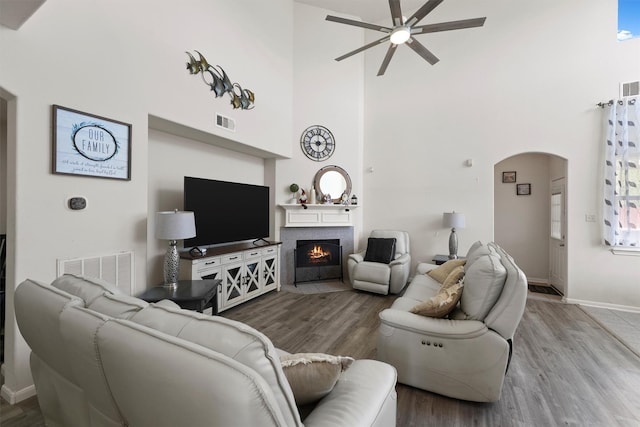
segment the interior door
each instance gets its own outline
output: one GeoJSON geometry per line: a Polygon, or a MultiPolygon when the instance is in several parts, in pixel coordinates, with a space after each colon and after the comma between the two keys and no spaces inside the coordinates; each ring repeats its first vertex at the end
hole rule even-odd
{"type": "Polygon", "coordinates": [[[560,178],[553,181],[551,187],[551,212],[550,216],[551,222],[549,244],[549,254],[550,258],[549,263],[550,268],[549,279],[550,284],[565,296],[566,291],[567,277],[567,267],[566,224],[566,199],[565,178],[560,178]]]}

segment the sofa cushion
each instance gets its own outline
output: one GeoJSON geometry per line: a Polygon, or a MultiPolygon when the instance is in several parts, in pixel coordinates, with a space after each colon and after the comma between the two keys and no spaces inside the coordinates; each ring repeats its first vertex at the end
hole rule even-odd
{"type": "Polygon", "coordinates": [[[467,252],[466,257],[468,259],[474,251],[484,245],[482,243],[480,240],[478,240],[471,245],[467,252]]]}
{"type": "Polygon", "coordinates": [[[149,305],[146,302],[137,298],[122,294],[113,294],[106,292],[101,296],[96,298],[86,307],[97,312],[111,317],[123,319],[130,319],[135,313],[149,305]]]}
{"type": "Polygon", "coordinates": [[[453,259],[446,262],[427,272],[428,275],[436,280],[442,284],[446,280],[448,275],[457,267],[462,266],[467,262],[463,259],[453,259]]]}
{"type": "Polygon", "coordinates": [[[295,400],[297,405],[304,405],[318,401],[331,392],[342,372],[348,368],[354,361],[352,357],[335,356],[319,353],[299,353],[295,354],[281,355],[281,363],[286,377],[293,392],[295,400]]]}
{"type": "Polygon", "coordinates": [[[54,280],[51,284],[54,287],[76,296],[84,300],[87,306],[91,304],[93,300],[101,296],[106,292],[114,294],[119,294],[122,292],[113,285],[103,280],[96,278],[79,276],[70,274],[66,274],[54,280]]]}
{"type": "Polygon", "coordinates": [[[425,316],[440,318],[444,317],[452,311],[460,299],[463,287],[460,283],[456,283],[447,287],[443,286],[439,292],[434,296],[423,302],[418,304],[411,309],[409,312],[425,316]]]}
{"type": "Polygon", "coordinates": [[[476,249],[469,253],[467,259],[466,258],[465,270],[469,269],[475,262],[477,260],[481,257],[487,255],[498,255],[496,250],[490,244],[486,244],[480,246],[476,249]]]}
{"type": "Polygon", "coordinates": [[[499,256],[495,255],[483,255],[476,260],[466,271],[464,279],[465,290],[461,299],[461,308],[466,314],[468,319],[478,320],[482,321],[499,298],[506,279],[506,268],[501,264],[499,256]]]}
{"type": "Polygon", "coordinates": [[[217,316],[209,316],[191,311],[166,307],[156,304],[152,304],[138,312],[130,319],[132,321],[208,348],[225,355],[241,363],[257,372],[270,386],[274,394],[288,425],[300,425],[301,423],[292,392],[280,365],[280,358],[275,348],[269,339],[261,333],[245,324],[217,316]]]}
{"type": "Polygon", "coordinates": [[[365,256],[363,260],[370,262],[375,262],[389,264],[394,259],[395,255],[396,238],[377,238],[369,237],[365,256]]]}
{"type": "Polygon", "coordinates": [[[370,262],[364,261],[358,264],[354,270],[354,275],[353,280],[367,282],[383,284],[388,284],[390,279],[391,272],[388,265],[376,262],[370,262]]]}

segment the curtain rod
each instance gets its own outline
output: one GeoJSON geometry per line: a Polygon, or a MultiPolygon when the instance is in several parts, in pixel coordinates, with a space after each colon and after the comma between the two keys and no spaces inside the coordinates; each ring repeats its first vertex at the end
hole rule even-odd
{"type": "MultiPolygon", "coordinates": [[[[606,102],[599,102],[599,103],[595,105],[603,109],[606,106],[612,106],[615,102],[614,100],[610,100],[606,102]]],[[[627,102],[631,105],[634,105],[636,102],[636,98],[632,98],[627,102]]],[[[619,105],[623,105],[624,100],[618,100],[618,102],[621,104],[619,105]]]]}
{"type": "Polygon", "coordinates": [[[613,105],[614,101],[614,100],[610,99],[612,100],[610,100],[606,102],[600,102],[597,104],[595,105],[601,108],[604,108],[605,106],[609,106],[613,105]]]}

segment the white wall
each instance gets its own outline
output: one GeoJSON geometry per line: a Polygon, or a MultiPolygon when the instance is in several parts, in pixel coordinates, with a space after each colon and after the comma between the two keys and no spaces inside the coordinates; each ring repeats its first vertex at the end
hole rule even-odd
{"type": "Polygon", "coordinates": [[[496,164],[494,179],[494,241],[500,245],[512,255],[529,280],[536,282],[547,282],[549,273],[550,196],[550,155],[535,153],[527,153],[508,158],[496,164]],[[503,171],[516,171],[517,184],[527,183],[531,184],[531,195],[525,196],[516,194],[516,183],[502,183],[502,175],[503,171]]]}
{"type": "Polygon", "coordinates": [[[462,253],[474,240],[493,240],[493,168],[495,163],[512,155],[525,152],[545,152],[568,159],[568,298],[624,306],[640,307],[638,258],[613,255],[599,243],[599,223],[586,223],[583,215],[599,212],[598,177],[602,112],[595,104],[618,96],[618,82],[636,80],[640,77],[640,39],[620,43],[616,41],[617,0],[511,2],[507,0],[443,2],[429,17],[428,23],[487,16],[485,27],[417,36],[441,61],[432,67],[409,49],[401,45],[383,78],[375,76],[386,51],[382,47],[370,49],[366,55],[365,80],[366,99],[364,168],[374,165],[376,173],[365,175],[365,195],[368,201],[364,227],[402,227],[411,233],[414,260],[423,260],[446,250],[447,233],[439,226],[442,212],[453,209],[466,214],[467,226],[459,234],[462,253]],[[474,167],[466,168],[463,161],[474,158],[474,167]]]}
{"type": "MultiPolygon", "coordinates": [[[[154,238],[155,212],[177,209],[183,210],[183,176],[213,179],[259,185],[264,185],[265,168],[263,159],[161,132],[151,129],[149,135],[148,221],[147,234],[147,288],[163,282],[163,259],[168,243],[154,238]]],[[[211,200],[211,204],[224,204],[225,200],[211,200]]]]}
{"type": "MultiPolygon", "coordinates": [[[[363,31],[325,21],[328,10],[295,3],[294,48],[294,72],[293,127],[289,135],[293,151],[290,159],[276,159],[276,203],[285,203],[290,198],[289,185],[294,182],[308,192],[311,187],[315,173],[321,168],[328,165],[339,165],[348,172],[353,182],[353,192],[366,205],[362,197],[363,101],[363,57],[357,56],[341,62],[333,60],[347,50],[361,46],[363,42],[363,31]],[[302,152],[299,141],[303,130],[312,125],[322,125],[328,128],[335,137],[336,145],[335,152],[329,159],[319,162],[308,159],[302,152]]],[[[355,212],[356,234],[361,230],[363,208],[356,208],[355,212]]],[[[278,224],[283,224],[283,209],[278,209],[278,224]]]]}
{"type": "MultiPolygon", "coordinates": [[[[214,114],[219,112],[236,119],[237,131],[230,138],[275,157],[288,156],[291,150],[289,138],[291,128],[293,7],[291,0],[260,1],[188,0],[177,3],[166,0],[108,1],[57,0],[46,2],[17,32],[0,26],[0,91],[13,96],[8,109],[15,109],[15,137],[9,136],[8,161],[12,165],[7,181],[17,196],[9,199],[8,232],[16,242],[10,261],[16,258],[9,275],[7,299],[11,300],[14,287],[27,277],[49,282],[56,276],[56,259],[133,250],[135,254],[137,291],[147,287],[148,147],[148,120],[151,115],[211,134],[228,133],[214,127],[214,114]],[[132,176],[130,182],[51,174],[51,104],[57,104],[132,124],[132,176]],[[185,50],[199,49],[212,64],[220,64],[234,81],[256,92],[256,108],[250,111],[233,111],[227,98],[215,99],[200,77],[187,74],[185,50]],[[70,211],[66,206],[67,198],[80,195],[87,197],[89,207],[81,211],[70,211]]],[[[28,362],[28,348],[19,335],[14,320],[10,318],[7,327],[8,351],[3,396],[10,399],[32,393],[28,362]]]]}

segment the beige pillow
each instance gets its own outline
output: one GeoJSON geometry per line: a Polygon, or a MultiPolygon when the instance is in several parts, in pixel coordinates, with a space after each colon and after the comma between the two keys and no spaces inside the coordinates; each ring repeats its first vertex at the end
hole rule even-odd
{"type": "Polygon", "coordinates": [[[453,269],[459,266],[463,266],[467,261],[464,259],[454,259],[448,261],[437,267],[427,272],[427,276],[428,275],[437,281],[442,284],[446,279],[453,269]]]}
{"type": "Polygon", "coordinates": [[[442,283],[442,287],[447,288],[457,283],[464,277],[465,273],[464,265],[459,265],[452,270],[447,277],[442,283]]]}
{"type": "Polygon", "coordinates": [[[337,381],[341,373],[345,370],[353,363],[354,359],[350,357],[339,356],[335,356],[319,353],[298,353],[280,356],[281,362],[284,373],[292,389],[296,403],[299,406],[318,401],[331,392],[337,381]]]}
{"type": "Polygon", "coordinates": [[[456,283],[449,287],[442,287],[436,295],[421,303],[413,307],[409,312],[430,317],[440,318],[444,317],[452,311],[460,299],[463,287],[460,283],[456,283]]]}

